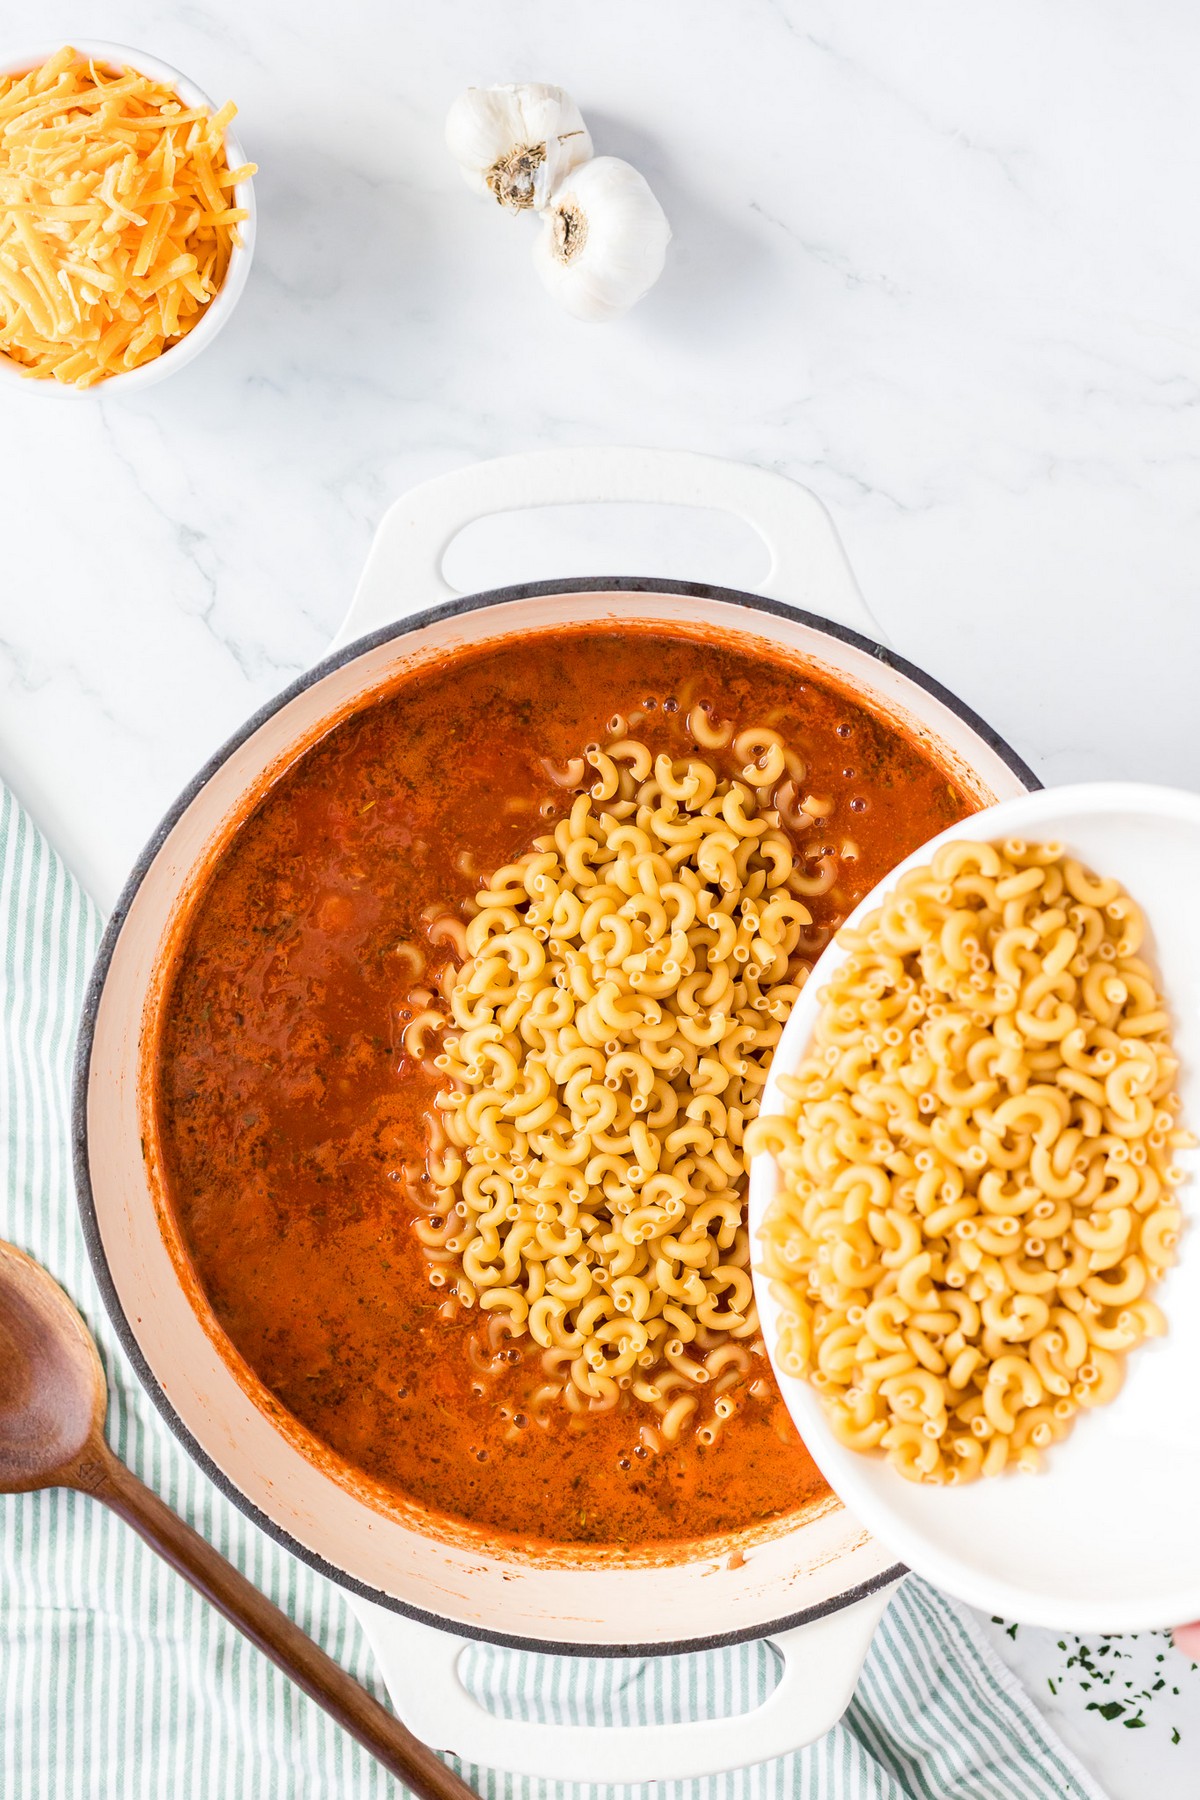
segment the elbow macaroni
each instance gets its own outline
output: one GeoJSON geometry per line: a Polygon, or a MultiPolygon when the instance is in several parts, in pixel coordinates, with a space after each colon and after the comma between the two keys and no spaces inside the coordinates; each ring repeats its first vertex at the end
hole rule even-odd
{"type": "Polygon", "coordinates": [[[762,1228],[763,1265],[781,1305],[780,1366],[818,1387],[836,1437],[854,1450],[879,1450],[908,1479],[952,1485],[1013,1466],[1036,1469],[1043,1448],[1066,1434],[1079,1410],[1107,1403],[1121,1387],[1124,1353],[1166,1324],[1146,1289],[1174,1262],[1182,1220],[1170,1151],[1194,1142],[1179,1124],[1169,1020],[1149,967],[1138,957],[1144,930],[1141,912],[1115,881],[1093,878],[1056,845],[945,844],[927,866],[905,874],[881,908],[838,939],[850,953],[824,992],[812,1050],[795,1075],[782,1078],[786,1111],[747,1126],[746,1154],[773,1153],[783,1184],[762,1228]]]}
{"type": "MultiPolygon", "coordinates": [[[[432,1060],[444,1079],[430,1123],[430,1152],[445,1185],[431,1197],[437,1222],[421,1225],[434,1283],[485,1314],[493,1352],[500,1332],[532,1338],[542,1351],[541,1408],[555,1398],[577,1413],[645,1403],[659,1416],[643,1443],[672,1443],[685,1433],[713,1442],[761,1345],[749,1271],[743,1134],[754,1117],[782,1020],[809,970],[800,939],[810,923],[791,837],[781,824],[774,789],[804,769],[776,731],[756,727],[736,734],[708,728],[700,751],[675,759],[627,736],[587,751],[593,783],[526,855],[484,880],[465,931],[464,958],[443,985],[442,1049],[432,1060]]],[[[423,1055],[439,1002],[424,991],[404,1043],[423,1055]]],[[[454,931],[435,921],[428,935],[457,949],[454,931]]]]}

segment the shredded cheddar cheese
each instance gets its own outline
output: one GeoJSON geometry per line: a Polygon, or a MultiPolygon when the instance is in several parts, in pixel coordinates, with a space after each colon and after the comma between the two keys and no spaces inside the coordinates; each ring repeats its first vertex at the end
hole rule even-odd
{"type": "Polygon", "coordinates": [[[28,75],[0,78],[0,349],[30,376],[85,387],[153,360],[193,328],[222,284],[245,210],[232,204],[234,187],[256,171],[253,164],[229,170],[223,135],[236,110],[231,103],[213,114],[186,107],[174,91],[144,74],[98,66],[65,47],[28,75]]]}

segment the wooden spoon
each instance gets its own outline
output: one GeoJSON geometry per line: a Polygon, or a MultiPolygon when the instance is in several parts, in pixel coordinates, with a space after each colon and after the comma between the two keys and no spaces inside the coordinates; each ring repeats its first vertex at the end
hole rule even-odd
{"type": "Polygon", "coordinates": [[[95,1343],[71,1301],[47,1272],[25,1254],[0,1240],[0,1494],[62,1486],[91,1494],[125,1519],[150,1545],[299,1686],[422,1800],[476,1800],[475,1794],[449,1768],[116,1458],[105,1440],[106,1381],[95,1343]]]}

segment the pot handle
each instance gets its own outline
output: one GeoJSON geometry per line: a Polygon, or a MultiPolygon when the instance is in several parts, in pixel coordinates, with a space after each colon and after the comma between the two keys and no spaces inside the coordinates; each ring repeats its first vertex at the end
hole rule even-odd
{"type": "Polygon", "coordinates": [[[762,537],[771,555],[771,568],[761,592],[879,641],[887,641],[862,597],[829,514],[814,493],[775,471],[689,451],[610,447],[589,447],[526,452],[470,465],[433,478],[410,490],[389,508],[379,526],[351,605],[331,649],[458,596],[441,572],[446,551],[459,532],[479,518],[544,505],[610,502],[674,504],[709,508],[738,515],[762,537]]]}
{"type": "Polygon", "coordinates": [[[845,1608],[767,1639],[783,1659],[783,1671],[773,1692],[754,1711],[722,1719],[628,1726],[547,1724],[496,1717],[466,1691],[457,1668],[468,1643],[461,1637],[351,1597],[385,1677],[393,1705],[405,1726],[424,1742],[467,1763],[530,1778],[608,1786],[711,1776],[784,1756],[816,1740],[837,1723],[851,1697],[878,1622],[898,1583],[845,1608]]]}

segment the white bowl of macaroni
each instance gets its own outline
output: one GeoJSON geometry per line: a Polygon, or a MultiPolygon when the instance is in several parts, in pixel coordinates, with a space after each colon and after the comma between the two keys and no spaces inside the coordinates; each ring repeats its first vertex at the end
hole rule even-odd
{"type": "MultiPolygon", "coordinates": [[[[133,366],[114,366],[111,371],[84,381],[32,375],[22,361],[0,349],[0,382],[16,393],[19,384],[26,390],[78,399],[101,394],[128,394],[178,372],[203,351],[228,321],[244,289],[248,276],[255,243],[256,215],[252,165],[248,165],[236,135],[224,121],[234,108],[219,109],[200,87],[172,65],[127,45],[87,39],[73,39],[70,46],[79,58],[107,71],[117,70],[146,78],[157,89],[168,89],[188,110],[218,117],[224,161],[216,171],[221,177],[236,171],[240,176],[226,197],[239,217],[218,263],[219,281],[193,324],[185,317],[182,333],[168,337],[157,352],[133,366]]],[[[44,44],[27,50],[0,52],[0,82],[38,70],[64,47],[44,44]]],[[[77,306],[87,298],[80,273],[64,252],[77,306]]],[[[49,241],[43,228],[41,245],[21,244],[20,259],[37,257],[49,241]]],[[[17,278],[30,271],[15,268],[17,278]]]]}
{"type": "MultiPolygon", "coordinates": [[[[1178,1094],[1178,1113],[1157,1113],[1158,1136],[1129,1155],[1129,1186],[1154,1187],[1156,1195],[1071,1224],[1097,1245],[1154,1213],[1142,1254],[1097,1254],[1120,1300],[1129,1284],[1123,1335],[1094,1333],[1104,1347],[1081,1346],[1068,1375],[1084,1374],[1092,1388],[1060,1379],[1042,1344],[1014,1343],[1013,1368],[1038,1359],[1045,1382],[1038,1435],[1006,1444],[991,1460],[998,1479],[970,1480],[1009,1419],[1003,1410],[976,1421],[977,1444],[970,1437],[971,1415],[996,1410],[998,1386],[987,1387],[988,1368],[975,1371],[978,1387],[955,1428],[969,1467],[945,1480],[949,1437],[944,1417],[929,1425],[924,1447],[918,1429],[903,1450],[910,1480],[894,1465],[903,1430],[892,1431],[892,1462],[877,1445],[886,1427],[878,1423],[856,1433],[848,1422],[858,1402],[862,1419],[881,1410],[873,1383],[836,1390],[797,1327],[787,1300],[802,1290],[802,1265],[797,1139],[782,1128],[751,1162],[750,1197],[756,1295],[775,1374],[797,1428],[829,1483],[863,1523],[912,1568],[975,1606],[1029,1623],[1080,1630],[1126,1631],[1170,1626],[1200,1613],[1200,1536],[1195,1527],[1195,1497],[1200,1488],[1200,1248],[1186,1227],[1196,1205],[1191,1186],[1200,1158],[1182,1139],[1182,1128],[1200,1126],[1200,942],[1195,923],[1195,896],[1200,878],[1200,796],[1173,789],[1107,783],[1037,792],[993,807],[954,827],[899,865],[847,920],[846,935],[886,903],[893,905],[915,886],[941,845],[1017,845],[1033,862],[1035,846],[1051,846],[1125,890],[1117,898],[1077,870],[1071,879],[1114,935],[1110,958],[1131,949],[1150,966],[1138,1025],[1150,1057],[1156,1043],[1168,1072],[1160,1085],[1178,1094]],[[763,1264],[769,1257],[778,1276],[789,1231],[796,1241],[796,1287],[769,1278],[763,1264]],[[1145,917],[1146,940],[1138,942],[1137,907],[1145,917]],[[1126,1358],[1113,1351],[1143,1336],[1126,1358]],[[776,1153],[791,1157],[786,1178],[776,1153]]],[[[858,947],[837,940],[824,952],[788,1019],[762,1100],[762,1117],[789,1114],[794,1126],[804,1105],[798,1089],[780,1086],[813,1056],[824,992],[840,999],[869,961],[858,947]]],[[[1023,1306],[1043,1324],[1046,1306],[1019,1275],[1031,1269],[1043,1245],[1026,1236],[1024,1253],[988,1266],[1016,1272],[1029,1296],[997,1280],[983,1306],[1004,1324],[1023,1306]]],[[[925,1245],[914,1241],[899,1280],[917,1291],[927,1279],[925,1245]]],[[[1053,1354],[1062,1358],[1064,1329],[1080,1336],[1078,1325],[1060,1311],[1053,1316],[1053,1354]]],[[[865,1330],[866,1305],[845,1314],[847,1345],[865,1330]]],[[[944,872],[960,865],[970,881],[973,856],[951,851],[938,865],[944,872]]],[[[1051,934],[1035,946],[1052,983],[1056,970],[1051,934]]],[[[814,1130],[824,1114],[805,1112],[806,1156],[816,1155],[814,1130]]],[[[980,990],[998,977],[972,943],[980,990]]],[[[1061,1227],[1051,1198],[1042,1202],[1046,1236],[1061,1227]]],[[[931,1382],[919,1364],[909,1379],[949,1392],[950,1375],[931,1382]]],[[[979,1175],[1007,1194],[1010,1173],[998,1168],[979,1175]]],[[[1054,1059],[1052,1046],[1035,1049],[1033,1079],[1054,1059]]],[[[954,1224],[954,1194],[947,1193],[938,1230],[954,1224]]],[[[914,1362],[898,1337],[878,1353],[904,1348],[896,1363],[914,1362]]],[[[1068,1165],[1062,1156],[1058,1176],[1045,1162],[1047,1193],[1068,1165]]],[[[826,1010],[820,1029],[827,1046],[832,1013],[826,1010]]],[[[1078,1090],[1086,1093],[1095,1078],[1081,1073],[1078,1090]]],[[[1088,980],[1108,979],[1099,962],[1088,980]]],[[[955,1078],[970,1097],[966,1069],[955,1078]]],[[[1108,1307],[1086,1316],[1112,1321],[1108,1307]]],[[[970,1394],[965,1362],[959,1387],[970,1394]]],[[[1025,1218],[1021,1230],[1042,1229],[1025,1218]]]]}

